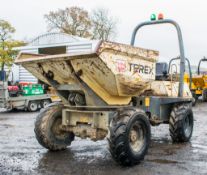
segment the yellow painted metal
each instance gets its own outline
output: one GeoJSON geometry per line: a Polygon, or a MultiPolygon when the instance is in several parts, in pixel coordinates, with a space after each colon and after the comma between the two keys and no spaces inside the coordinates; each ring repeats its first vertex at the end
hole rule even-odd
{"type": "MultiPolygon", "coordinates": [[[[146,92],[150,92],[149,91],[151,92],[145,95],[151,96],[161,96],[174,97],[178,97],[179,82],[167,81],[155,81],[153,82],[152,82],[148,88],[150,89],[146,90],[146,92]]],[[[187,98],[191,98],[192,97],[191,92],[189,88],[189,85],[186,83],[184,83],[184,91],[183,96],[187,98]]],[[[142,94],[144,95],[146,94],[142,94]]]]}
{"type": "MultiPolygon", "coordinates": [[[[159,53],[156,51],[139,48],[128,45],[109,42],[100,42],[95,51],[87,53],[77,53],[58,55],[51,55],[47,56],[37,55],[28,55],[23,53],[16,58],[16,63],[20,64],[28,70],[35,76],[42,81],[53,86],[54,86],[53,82],[60,85],[75,85],[79,86],[79,89],[86,94],[86,101],[90,103],[90,105],[96,105],[94,101],[89,99],[96,98],[89,95],[88,90],[83,84],[83,82],[99,97],[108,105],[126,105],[130,103],[133,96],[147,95],[151,93],[150,95],[176,97],[178,96],[178,81],[155,81],[155,68],[159,53]],[[52,78],[52,82],[48,80],[52,78]]],[[[185,98],[191,96],[189,89],[185,84],[184,94],[185,98]]]]}
{"type": "Polygon", "coordinates": [[[195,86],[195,89],[199,91],[198,92],[201,90],[206,89],[207,87],[207,75],[196,75],[198,76],[194,76],[192,79],[193,82],[195,86]]]}
{"type": "Polygon", "coordinates": [[[86,82],[87,82],[87,85],[96,92],[98,96],[102,98],[108,105],[116,105],[129,104],[131,100],[131,97],[127,96],[115,96],[111,95],[101,86],[93,79],[89,76],[86,75],[88,74],[84,74],[84,75],[80,77],[86,82]]]}
{"type": "MultiPolygon", "coordinates": [[[[194,75],[192,78],[191,88],[190,89],[195,92],[195,95],[199,96],[203,95],[202,94],[203,89],[207,89],[207,75],[194,75]]],[[[190,84],[190,79],[188,74],[186,73],[185,72],[184,78],[184,82],[188,84],[189,86],[190,84]]]]}
{"type": "Polygon", "coordinates": [[[81,116],[80,118],[80,122],[83,123],[88,123],[89,121],[89,117],[85,116],[81,116]]]}
{"type": "Polygon", "coordinates": [[[57,94],[56,90],[52,87],[49,87],[49,91],[48,89],[47,94],[49,94],[51,98],[52,102],[57,102],[61,101],[61,100],[57,94]]]}
{"type": "MultiPolygon", "coordinates": [[[[59,84],[76,84],[80,85],[81,81],[77,79],[77,76],[85,83],[103,100],[109,105],[125,105],[130,103],[132,96],[140,95],[155,79],[155,64],[158,58],[158,52],[156,51],[144,49],[123,44],[108,42],[101,42],[98,46],[95,52],[89,53],[78,53],[58,55],[43,56],[38,55],[22,54],[16,59],[16,63],[20,64],[28,70],[35,76],[42,81],[48,84],[51,84],[46,77],[51,71],[53,80],[59,84]]],[[[80,87],[83,91],[86,90],[82,87],[80,87]]]]}
{"type": "Polygon", "coordinates": [[[197,95],[202,95],[202,90],[196,90],[195,93],[197,95]]]}
{"type": "Polygon", "coordinates": [[[145,99],[145,106],[148,107],[150,106],[150,99],[151,98],[147,97],[145,99]]]}

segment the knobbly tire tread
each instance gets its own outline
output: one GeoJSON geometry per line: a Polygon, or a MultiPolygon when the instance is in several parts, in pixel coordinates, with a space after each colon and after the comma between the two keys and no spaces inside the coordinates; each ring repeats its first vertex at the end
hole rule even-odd
{"type": "Polygon", "coordinates": [[[37,141],[44,147],[52,151],[57,151],[66,149],[71,143],[74,139],[74,135],[73,134],[69,134],[69,136],[64,140],[60,143],[57,143],[55,139],[51,137],[48,136],[50,131],[51,130],[47,128],[49,124],[49,120],[51,120],[53,114],[58,111],[62,111],[61,110],[63,106],[59,104],[51,104],[51,105],[41,111],[38,115],[35,122],[35,127],[34,131],[36,136],[37,141]]]}
{"type": "MultiPolygon", "coordinates": [[[[128,147],[126,143],[128,139],[126,132],[128,126],[126,125],[129,123],[131,116],[133,116],[134,113],[137,112],[137,114],[141,114],[146,115],[140,110],[141,111],[134,109],[123,109],[116,113],[109,127],[110,137],[107,138],[109,146],[109,150],[111,154],[113,159],[119,164],[123,166],[132,166],[139,163],[140,161],[144,159],[144,157],[147,152],[149,146],[149,142],[151,135],[147,136],[149,137],[147,142],[145,146],[146,146],[146,150],[145,148],[143,152],[139,158],[140,159],[135,159],[131,154],[128,147]]],[[[149,128],[148,127],[150,133],[150,124],[146,116],[146,121],[149,128]]]]}
{"type": "Polygon", "coordinates": [[[170,115],[169,126],[170,135],[174,143],[175,142],[188,142],[192,136],[193,128],[192,129],[191,133],[189,137],[186,136],[183,130],[183,120],[186,115],[187,114],[191,115],[192,119],[192,123],[193,121],[193,113],[191,108],[189,104],[178,104],[180,105],[175,105],[172,110],[170,115]]]}

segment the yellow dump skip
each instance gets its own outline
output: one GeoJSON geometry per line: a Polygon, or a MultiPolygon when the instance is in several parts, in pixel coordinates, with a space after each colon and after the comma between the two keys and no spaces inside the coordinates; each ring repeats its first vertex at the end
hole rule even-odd
{"type": "Polygon", "coordinates": [[[100,97],[107,103],[110,105],[117,105],[128,104],[133,96],[141,94],[154,79],[155,81],[155,66],[158,56],[158,52],[150,50],[134,47],[128,45],[109,42],[100,42],[97,46],[95,51],[91,52],[83,52],[70,54],[56,55],[49,55],[47,56],[22,53],[18,56],[15,62],[16,64],[20,64],[36,77],[46,83],[51,84],[45,76],[50,73],[53,73],[52,79],[59,84],[70,85],[75,84],[79,85],[78,79],[73,76],[78,76],[83,81],[100,97]]]}

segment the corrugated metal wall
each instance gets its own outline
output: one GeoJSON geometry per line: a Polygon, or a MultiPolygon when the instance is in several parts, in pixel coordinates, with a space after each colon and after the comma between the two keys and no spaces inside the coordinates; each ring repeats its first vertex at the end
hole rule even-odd
{"type": "Polygon", "coordinates": [[[24,68],[20,66],[19,71],[19,82],[30,82],[37,83],[37,79],[30,73],[25,69],[24,68]]]}
{"type": "MultiPolygon", "coordinates": [[[[93,48],[93,41],[65,34],[61,33],[46,33],[48,34],[41,35],[34,39],[28,46],[22,47],[19,49],[22,53],[23,52],[38,54],[39,47],[40,48],[51,48],[51,47],[55,49],[55,47],[64,46],[66,47],[66,53],[88,52],[91,52],[93,48]]],[[[31,74],[26,70],[22,67],[20,65],[18,69],[19,73],[19,81],[22,82],[37,82],[37,79],[31,74]]]]}
{"type": "MultiPolygon", "coordinates": [[[[38,80],[29,72],[27,70],[21,66],[19,66],[19,73],[18,71],[19,75],[19,82],[30,82],[37,83],[38,80]]],[[[38,49],[34,48],[36,49],[32,48],[34,49],[22,49],[21,52],[24,52],[36,54],[38,53],[38,49]]]]}
{"type": "Polygon", "coordinates": [[[66,52],[69,53],[73,53],[84,52],[88,52],[92,51],[92,43],[81,43],[79,44],[71,44],[67,46],[67,48],[66,52]]]}

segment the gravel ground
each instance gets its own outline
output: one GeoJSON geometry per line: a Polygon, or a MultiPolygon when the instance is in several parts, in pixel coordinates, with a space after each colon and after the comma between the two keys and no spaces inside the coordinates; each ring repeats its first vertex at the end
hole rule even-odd
{"type": "Polygon", "coordinates": [[[81,140],[78,137],[66,151],[56,152],[50,152],[39,145],[35,138],[33,130],[35,117],[36,117],[37,113],[20,112],[5,112],[1,111],[0,116],[0,175],[15,174],[22,174],[67,175],[122,175],[127,174],[134,175],[155,175],[157,174],[170,175],[174,174],[179,175],[192,175],[207,174],[207,114],[207,103],[199,103],[194,109],[194,116],[195,120],[193,137],[192,137],[191,142],[183,144],[172,144],[169,134],[168,125],[163,125],[152,128],[152,141],[148,153],[143,162],[136,166],[124,168],[118,165],[113,161],[107,148],[107,144],[106,140],[95,142],[88,140],[81,140]]]}

